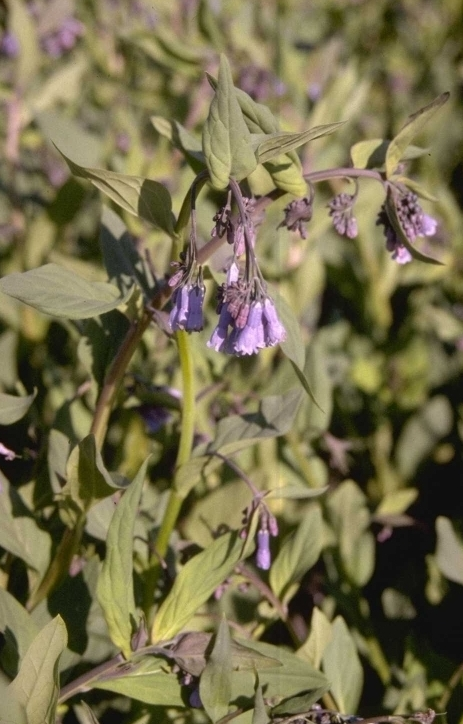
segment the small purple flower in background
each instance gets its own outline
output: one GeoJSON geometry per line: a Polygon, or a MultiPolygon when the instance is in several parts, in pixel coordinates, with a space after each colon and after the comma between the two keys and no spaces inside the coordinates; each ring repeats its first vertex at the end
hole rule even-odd
{"type": "Polygon", "coordinates": [[[15,58],[19,54],[20,50],[20,44],[18,39],[14,33],[6,31],[3,35],[0,41],[0,54],[4,55],[11,58],[15,58]]]}
{"type": "Polygon", "coordinates": [[[60,27],[52,30],[44,35],[41,39],[42,47],[46,54],[55,59],[59,58],[66,52],[72,49],[76,43],[77,39],[84,34],[84,25],[74,17],[71,16],[64,19],[60,27]]]}
{"type": "MultiPolygon", "coordinates": [[[[395,198],[395,206],[398,218],[402,228],[408,240],[413,243],[417,237],[432,236],[436,233],[437,225],[437,221],[432,217],[424,213],[422,208],[418,202],[418,196],[410,191],[395,198]]],[[[388,215],[385,204],[383,204],[376,220],[376,225],[384,225],[384,232],[386,239],[386,249],[392,253],[392,259],[402,265],[412,261],[412,255],[399,238],[388,215]]]]}
{"type": "Polygon", "coordinates": [[[356,237],[358,232],[357,221],[353,214],[353,206],[356,198],[356,194],[352,195],[345,193],[340,193],[334,197],[328,205],[329,213],[333,220],[333,225],[336,231],[341,235],[352,239],[356,237]]]}
{"type": "Polygon", "coordinates": [[[6,461],[12,461],[18,457],[18,455],[13,451],[1,443],[0,444],[0,455],[4,457],[6,461]]]}
{"type": "Polygon", "coordinates": [[[205,288],[203,283],[198,279],[195,284],[186,284],[177,288],[173,294],[173,307],[169,316],[169,323],[172,331],[184,330],[189,332],[202,330],[204,325],[203,312],[203,305],[205,293],[205,288]]]}
{"type": "Polygon", "coordinates": [[[285,207],[285,218],[279,225],[277,228],[285,227],[292,231],[298,232],[302,239],[307,239],[307,233],[305,224],[311,220],[313,213],[313,193],[310,198],[306,197],[293,201],[285,207]]]}

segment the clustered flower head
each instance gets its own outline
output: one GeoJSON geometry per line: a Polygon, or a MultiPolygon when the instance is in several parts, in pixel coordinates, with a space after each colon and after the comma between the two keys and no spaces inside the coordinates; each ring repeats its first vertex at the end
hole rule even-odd
{"type": "Polygon", "coordinates": [[[76,43],[78,38],[84,34],[84,26],[79,20],[72,16],[70,16],[64,19],[60,27],[49,32],[42,37],[41,42],[44,51],[52,58],[59,58],[65,53],[71,50],[76,43]]]}
{"type": "MultiPolygon", "coordinates": [[[[412,244],[417,237],[433,236],[436,232],[437,222],[434,218],[424,213],[416,194],[412,192],[407,192],[391,196],[391,201],[395,207],[398,219],[405,235],[412,244]]],[[[403,265],[412,261],[412,255],[400,239],[388,213],[387,205],[383,204],[376,220],[376,225],[383,225],[387,250],[392,253],[392,259],[403,265]]]]}
{"type": "Polygon", "coordinates": [[[278,228],[285,227],[292,231],[298,232],[302,239],[307,239],[307,233],[305,225],[311,220],[313,213],[313,190],[310,197],[304,197],[291,202],[284,208],[285,216],[283,221],[279,224],[278,228]]]}
{"type": "MultiPolygon", "coordinates": [[[[226,282],[219,288],[217,312],[219,316],[218,323],[206,345],[213,350],[239,356],[255,354],[261,349],[274,346],[286,339],[286,331],[279,319],[275,304],[267,292],[267,286],[260,271],[254,249],[256,234],[252,216],[255,201],[242,196],[238,186],[235,181],[228,194],[227,202],[214,217],[215,224],[211,236],[225,237],[233,247],[233,257],[228,269],[226,282]],[[232,218],[231,211],[232,189],[238,208],[236,219],[232,218]],[[237,259],[244,254],[245,258],[244,268],[240,269],[237,259]]],[[[181,256],[181,262],[174,263],[177,270],[168,282],[174,289],[169,321],[172,331],[183,330],[189,332],[198,331],[203,328],[203,308],[205,289],[201,267],[197,271],[196,228],[193,194],[192,201],[190,244],[181,256]]]]}
{"type": "Polygon", "coordinates": [[[353,207],[356,198],[356,194],[340,193],[334,197],[328,205],[329,211],[329,215],[332,217],[334,229],[341,235],[351,239],[356,237],[358,233],[357,221],[353,214],[353,207]]]}

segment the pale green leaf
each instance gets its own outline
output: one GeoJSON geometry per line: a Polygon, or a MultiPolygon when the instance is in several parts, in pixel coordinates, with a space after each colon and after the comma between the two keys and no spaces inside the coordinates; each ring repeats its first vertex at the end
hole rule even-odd
{"type": "Polygon", "coordinates": [[[4,637],[4,641],[0,656],[2,668],[12,677],[16,675],[19,666],[25,654],[38,632],[38,628],[27,611],[11,594],[0,586],[0,631],[4,637]]]}
{"type": "Polygon", "coordinates": [[[205,161],[201,141],[181,125],[178,121],[174,120],[166,119],[160,116],[151,116],[151,122],[158,133],[167,138],[172,144],[172,145],[183,153],[193,169],[197,173],[205,168],[205,161]]]}
{"type": "Polygon", "coordinates": [[[8,29],[15,35],[19,42],[20,48],[19,56],[15,66],[15,82],[18,88],[23,92],[33,81],[40,67],[40,52],[39,41],[36,24],[24,0],[7,0],[8,14],[8,29]]]}
{"type": "Polygon", "coordinates": [[[389,145],[389,141],[379,138],[357,142],[350,148],[350,153],[352,164],[354,168],[364,169],[383,168],[385,161],[386,152],[389,145]]]}
{"type": "Polygon", "coordinates": [[[363,670],[353,638],[343,618],[338,615],[332,625],[332,637],[325,649],[323,656],[323,670],[331,683],[330,690],[334,697],[339,711],[347,713],[356,712],[363,687],[363,670]]]}
{"type": "Polygon", "coordinates": [[[99,724],[98,720],[88,705],[83,701],[82,701],[80,705],[83,711],[82,712],[83,717],[80,721],[80,724],[99,724]]]}
{"type": "Polygon", "coordinates": [[[39,632],[33,641],[24,657],[18,674],[11,684],[9,688],[20,704],[25,708],[28,724],[55,724],[55,716],[59,690],[59,673],[58,666],[60,657],[67,644],[67,633],[63,619],[58,615],[39,632]]]}
{"type": "Polygon", "coordinates": [[[151,179],[112,172],[108,170],[81,166],[69,159],[60,151],[74,176],[88,180],[97,188],[104,193],[123,209],[147,221],[155,227],[161,229],[173,237],[175,220],[172,213],[172,201],[168,190],[160,183],[151,179]]]}
{"type": "Polygon", "coordinates": [[[437,536],[436,555],[436,562],[439,569],[446,578],[459,584],[463,585],[463,542],[457,536],[449,519],[443,516],[439,516],[436,521],[436,532],[437,536]]]}
{"type": "Polygon", "coordinates": [[[225,56],[221,55],[217,88],[211,104],[208,117],[203,128],[203,150],[212,185],[219,190],[227,187],[230,176],[239,181],[251,173],[256,168],[257,162],[250,141],[250,134],[243,117],[235,92],[229,64],[225,56]]]}
{"type": "Polygon", "coordinates": [[[149,704],[160,706],[186,707],[178,674],[167,672],[166,659],[150,656],[142,659],[140,663],[133,665],[129,665],[122,675],[115,675],[92,682],[92,687],[109,691],[149,704]]]}
{"type": "Polygon", "coordinates": [[[231,642],[229,629],[226,619],[221,620],[212,650],[200,679],[200,697],[207,714],[214,724],[228,713],[231,691],[232,660],[231,655],[231,642]]]}
{"type": "Polygon", "coordinates": [[[451,403],[445,395],[434,395],[421,406],[416,413],[410,416],[402,427],[401,433],[397,443],[396,452],[397,465],[401,476],[406,479],[412,479],[418,467],[432,452],[440,440],[445,437],[451,432],[454,416],[451,403]]]}
{"type": "Polygon", "coordinates": [[[189,560],[178,574],[171,590],[161,605],[155,618],[152,637],[153,641],[169,640],[178,633],[209,598],[215,590],[231,573],[239,561],[251,553],[254,547],[253,542],[245,546],[243,541],[236,532],[228,532],[211,543],[206,549],[189,560]]]}
{"type": "Polygon", "coordinates": [[[320,668],[324,652],[332,637],[332,627],[329,620],[323,611],[316,607],[314,607],[312,614],[309,636],[301,647],[297,651],[298,656],[310,662],[316,669],[320,668]]]}
{"type": "Polygon", "coordinates": [[[319,335],[314,335],[308,347],[304,372],[305,378],[309,380],[316,396],[316,400],[311,397],[305,401],[304,414],[308,430],[311,436],[319,436],[328,430],[331,420],[333,405],[333,384],[327,369],[327,353],[323,338],[319,335]]]}
{"type": "Polygon", "coordinates": [[[103,314],[116,308],[127,301],[130,295],[131,291],[122,296],[117,288],[110,284],[102,282],[90,282],[67,269],[52,263],[23,273],[14,273],[4,277],[0,281],[0,291],[31,306],[43,313],[52,316],[70,319],[83,319],[103,314]]]}
{"type": "Polygon", "coordinates": [[[395,172],[400,161],[403,157],[405,151],[413,139],[430,119],[447,101],[450,95],[448,92],[440,95],[433,101],[410,116],[405,124],[396,136],[393,138],[388,147],[385,161],[387,178],[390,178],[395,172]]]}
{"type": "Polygon", "coordinates": [[[25,416],[36,396],[37,392],[36,390],[31,395],[20,397],[11,395],[4,393],[0,393],[0,425],[9,425],[13,424],[21,419],[25,416]]]}
{"type": "Polygon", "coordinates": [[[268,724],[270,720],[269,717],[264,700],[262,688],[259,682],[255,691],[254,706],[252,721],[252,724],[268,724]]]}
{"type": "Polygon", "coordinates": [[[322,488],[314,489],[307,488],[305,485],[292,484],[282,487],[273,489],[265,496],[266,500],[272,499],[307,500],[321,495],[328,490],[328,486],[322,488]]]}
{"type": "Polygon", "coordinates": [[[272,134],[265,140],[260,142],[257,148],[256,156],[259,163],[264,163],[282,155],[290,152],[310,141],[323,136],[331,134],[344,124],[344,122],[338,122],[315,127],[299,133],[283,132],[277,132],[272,134]]]}
{"type": "Polygon", "coordinates": [[[315,564],[319,557],[323,546],[322,517],[320,509],[317,504],[307,510],[297,528],[284,542],[270,569],[270,584],[273,591],[278,598],[284,601],[292,585],[300,580],[307,571],[315,564]]]}
{"type": "Polygon", "coordinates": [[[47,567],[50,559],[51,541],[50,535],[44,530],[40,529],[32,514],[24,505],[17,492],[0,471],[0,546],[25,562],[27,566],[43,574],[47,567]]]}
{"type": "Polygon", "coordinates": [[[97,591],[97,598],[103,610],[112,641],[116,646],[120,647],[124,655],[128,658],[131,652],[131,639],[136,623],[136,609],[133,588],[133,539],[135,523],[143,485],[149,461],[149,457],[140,468],[132,483],[127,489],[116,508],[109,528],[106,545],[106,555],[98,582],[97,591]]]}

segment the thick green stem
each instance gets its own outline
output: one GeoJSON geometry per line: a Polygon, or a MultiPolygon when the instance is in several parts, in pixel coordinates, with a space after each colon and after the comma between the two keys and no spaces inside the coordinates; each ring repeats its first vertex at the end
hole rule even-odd
{"type": "MultiPolygon", "coordinates": [[[[183,389],[181,412],[181,425],[180,438],[176,461],[176,471],[190,459],[194,437],[195,413],[195,386],[193,357],[191,347],[191,340],[188,334],[182,330],[176,333],[183,389]]],[[[184,496],[178,489],[175,476],[167,506],[156,541],[156,551],[152,557],[145,586],[144,605],[145,614],[148,618],[153,601],[157,583],[162,569],[163,561],[166,555],[171,535],[177,522],[184,496]]]]}

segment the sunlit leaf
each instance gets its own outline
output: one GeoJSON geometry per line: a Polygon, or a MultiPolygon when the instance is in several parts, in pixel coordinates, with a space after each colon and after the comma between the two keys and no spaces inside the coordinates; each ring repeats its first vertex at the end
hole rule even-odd
{"type": "Polygon", "coordinates": [[[323,654],[323,669],[330,682],[330,692],[334,695],[338,710],[342,712],[356,712],[363,687],[363,671],[353,638],[343,618],[338,615],[332,625],[332,638],[328,643],[323,654]]]}
{"type": "Polygon", "coordinates": [[[436,562],[443,575],[450,580],[463,585],[463,542],[457,536],[449,519],[443,516],[439,516],[436,521],[436,532],[437,536],[436,555],[436,562]]]}
{"type": "Polygon", "coordinates": [[[332,626],[326,615],[321,609],[314,607],[311,620],[309,636],[302,646],[297,650],[297,655],[302,658],[309,661],[316,669],[320,668],[324,652],[332,637],[332,626]]]}
{"type": "Polygon", "coordinates": [[[300,133],[280,132],[273,133],[268,138],[258,143],[256,154],[259,163],[264,163],[291,151],[314,139],[331,134],[344,124],[344,121],[316,127],[300,133]]]}
{"type": "Polygon", "coordinates": [[[122,174],[103,169],[80,166],[68,158],[60,151],[74,176],[88,180],[97,188],[104,193],[123,209],[147,221],[155,227],[161,229],[173,237],[175,220],[172,213],[172,202],[168,190],[159,182],[141,177],[122,174]]]}
{"type": "Polygon", "coordinates": [[[20,397],[4,393],[0,393],[0,425],[9,425],[13,424],[24,417],[35,399],[37,392],[36,390],[31,395],[20,397]]]}
{"type": "Polygon", "coordinates": [[[70,319],[83,319],[103,314],[116,308],[128,300],[131,290],[122,296],[117,288],[110,284],[102,282],[90,282],[67,269],[51,263],[23,273],[14,273],[0,279],[0,290],[6,294],[48,315],[70,319]]]}
{"type": "Polygon", "coordinates": [[[230,176],[239,181],[249,175],[256,168],[257,162],[250,141],[250,133],[244,121],[235,93],[230,67],[225,56],[221,56],[217,88],[211,104],[208,117],[203,128],[203,150],[209,172],[212,185],[218,189],[226,189],[230,176]]]}
{"type": "Polygon", "coordinates": [[[15,676],[23,658],[28,649],[38,632],[38,628],[29,614],[26,610],[11,594],[0,586],[0,631],[4,637],[4,641],[0,657],[2,667],[11,678],[15,676]]]}
{"type": "Polygon", "coordinates": [[[23,659],[19,672],[10,685],[9,689],[26,711],[28,724],[55,724],[55,716],[59,690],[59,676],[58,665],[60,657],[67,644],[67,637],[66,628],[62,618],[58,615],[43,628],[36,636],[23,659]]]}

